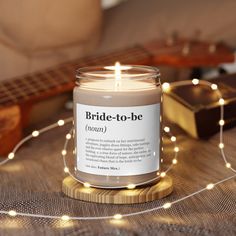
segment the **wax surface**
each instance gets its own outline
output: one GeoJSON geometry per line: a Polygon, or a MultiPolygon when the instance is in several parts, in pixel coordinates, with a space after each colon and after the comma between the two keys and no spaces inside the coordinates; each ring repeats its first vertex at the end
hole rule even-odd
{"type": "Polygon", "coordinates": [[[133,80],[135,81],[129,80],[119,81],[119,86],[116,86],[117,83],[113,80],[106,80],[104,81],[94,81],[86,83],[80,87],[79,86],[74,88],[74,103],[78,103],[90,105],[107,106],[129,106],[146,105],[151,104],[160,103],[161,99],[161,91],[160,86],[157,86],[148,82],[133,80]]]}

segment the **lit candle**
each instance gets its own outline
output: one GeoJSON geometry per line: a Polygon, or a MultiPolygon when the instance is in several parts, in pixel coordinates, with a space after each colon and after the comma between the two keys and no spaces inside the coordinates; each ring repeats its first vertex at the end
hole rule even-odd
{"type": "Polygon", "coordinates": [[[115,66],[99,67],[89,67],[78,70],[77,79],[77,85],[74,90],[74,107],[75,129],[76,161],[76,175],[79,180],[99,187],[106,187],[133,186],[156,177],[156,173],[160,167],[160,149],[161,141],[160,136],[161,104],[161,88],[159,80],[159,73],[157,69],[151,67],[141,66],[123,66],[116,62],[115,66]]]}

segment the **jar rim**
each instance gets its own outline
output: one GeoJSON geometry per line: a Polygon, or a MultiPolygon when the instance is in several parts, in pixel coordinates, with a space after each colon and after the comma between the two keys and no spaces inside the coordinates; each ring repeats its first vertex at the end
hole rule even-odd
{"type": "MultiPolygon", "coordinates": [[[[160,75],[159,69],[153,66],[133,65],[120,65],[122,79],[146,79],[150,78],[151,79],[159,77],[160,75]]],[[[88,78],[89,80],[98,79],[114,79],[115,73],[115,67],[114,65],[112,66],[91,66],[79,68],[76,72],[76,78],[79,79],[84,79],[88,78]]]]}

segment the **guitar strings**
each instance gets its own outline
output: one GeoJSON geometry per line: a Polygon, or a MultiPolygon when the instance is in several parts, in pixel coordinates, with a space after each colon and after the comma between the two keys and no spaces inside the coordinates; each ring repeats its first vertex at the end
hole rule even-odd
{"type": "Polygon", "coordinates": [[[152,54],[150,54],[148,49],[145,48],[145,46],[139,45],[120,51],[113,52],[106,55],[95,55],[92,57],[82,58],[78,60],[74,60],[68,63],[63,63],[58,67],[54,67],[48,70],[43,73],[33,73],[32,75],[25,77],[13,79],[12,81],[4,81],[0,83],[0,89],[5,95],[4,97],[0,97],[0,104],[12,104],[16,103],[29,99],[29,97],[33,95],[37,96],[38,92],[44,92],[48,89],[63,85],[63,84],[73,82],[69,79],[70,80],[65,79],[65,76],[61,74],[64,71],[69,74],[69,73],[82,65],[86,66],[91,65],[95,65],[98,60],[104,64],[108,64],[114,61],[121,61],[125,63],[125,64],[130,63],[130,59],[136,58],[137,61],[150,58],[155,54],[170,53],[168,52],[175,53],[180,52],[181,55],[186,56],[190,53],[190,50],[194,50],[195,44],[202,47],[211,54],[215,53],[217,44],[212,42],[212,44],[193,41],[188,42],[184,40],[176,40],[169,38],[172,40],[167,39],[159,42],[159,48],[152,47],[152,54]],[[50,74],[55,72],[57,72],[57,76],[53,75],[50,74]],[[70,68],[70,71],[65,69],[70,68]],[[42,81],[47,82],[42,84],[42,81]],[[15,85],[16,82],[17,88],[15,85]]]}

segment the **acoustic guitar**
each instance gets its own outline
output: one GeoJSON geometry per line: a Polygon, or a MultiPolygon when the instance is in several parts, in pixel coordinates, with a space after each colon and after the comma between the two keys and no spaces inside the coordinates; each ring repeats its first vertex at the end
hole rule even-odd
{"type": "Polygon", "coordinates": [[[0,155],[4,155],[8,154],[22,137],[23,133],[23,128],[28,124],[30,112],[34,104],[38,102],[53,96],[71,91],[74,87],[75,75],[75,71],[80,67],[96,65],[113,65],[117,60],[123,64],[164,65],[179,67],[191,67],[216,66],[221,63],[234,62],[234,55],[232,49],[221,43],[211,43],[196,41],[191,41],[184,39],[177,40],[158,40],[142,45],[137,45],[123,50],[112,52],[107,54],[82,58],[77,60],[62,64],[56,67],[39,72],[0,82],[0,155]]]}

